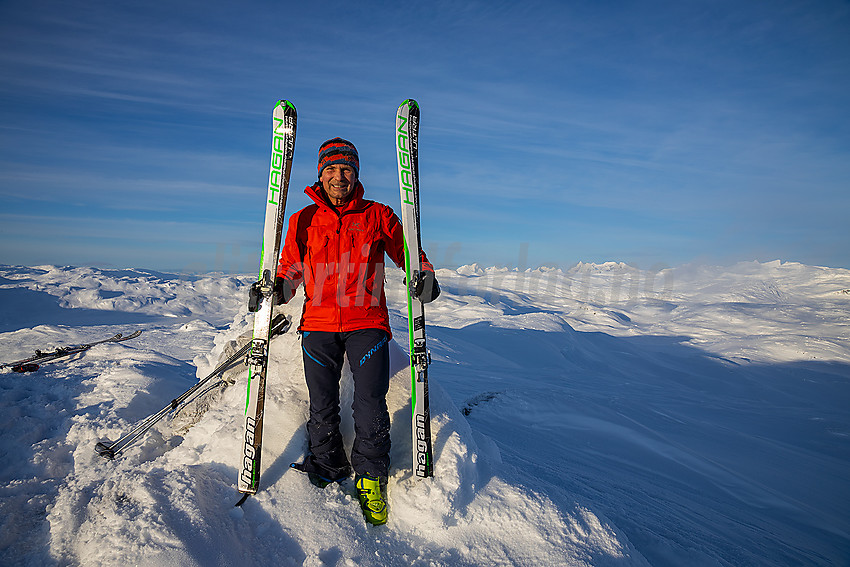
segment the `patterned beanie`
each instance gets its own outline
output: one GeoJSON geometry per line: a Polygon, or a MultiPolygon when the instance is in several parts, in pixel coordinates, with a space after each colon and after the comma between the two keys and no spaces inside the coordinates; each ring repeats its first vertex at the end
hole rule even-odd
{"type": "Polygon", "coordinates": [[[320,146],[318,154],[318,173],[320,178],[324,168],[331,165],[343,164],[351,167],[355,170],[355,174],[359,179],[359,158],[358,153],[354,145],[350,142],[344,139],[337,137],[325,142],[320,146]]]}

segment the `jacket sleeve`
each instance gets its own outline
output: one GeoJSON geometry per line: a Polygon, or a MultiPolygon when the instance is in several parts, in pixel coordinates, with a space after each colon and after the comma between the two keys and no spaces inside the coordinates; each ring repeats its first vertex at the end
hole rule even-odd
{"type": "MultiPolygon", "coordinates": [[[[382,220],[387,241],[386,246],[387,253],[392,261],[399,267],[404,269],[405,265],[404,250],[404,241],[403,226],[400,220],[390,207],[384,207],[382,220]]],[[[434,272],[434,267],[429,261],[424,251],[420,251],[420,262],[423,270],[434,272]]]]}
{"type": "Polygon", "coordinates": [[[288,228],[278,265],[277,272],[277,277],[288,279],[293,283],[293,289],[296,288],[303,278],[303,261],[297,239],[298,237],[298,220],[300,212],[296,212],[290,217],[288,228]]]}

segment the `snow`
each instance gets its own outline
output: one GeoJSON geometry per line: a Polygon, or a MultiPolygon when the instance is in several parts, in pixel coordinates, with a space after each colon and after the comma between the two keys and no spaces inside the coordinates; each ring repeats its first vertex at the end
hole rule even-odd
{"type": "MultiPolygon", "coordinates": [[[[138,339],[100,345],[26,375],[0,370],[0,565],[455,565],[696,566],[850,565],[850,271],[778,262],[642,270],[614,262],[520,271],[474,265],[437,272],[444,294],[426,310],[433,361],[430,374],[436,477],[422,480],[411,476],[409,375],[403,347],[406,330],[400,272],[387,275],[393,332],[393,377],[388,401],[393,422],[388,525],[366,526],[349,484],[319,490],[288,465],[304,456],[307,401],[298,335],[292,330],[274,340],[266,404],[261,491],[238,509],[235,486],[245,391],[245,368],[239,364],[224,375],[237,383],[218,387],[173,414],[111,462],[94,452],[97,441],[114,440],[197,382],[246,341],[252,325],[244,306],[251,277],[210,274],[189,277],[134,269],[0,266],[0,358],[7,363],[41,351],[144,329],[138,339]]],[[[353,389],[347,371],[343,379],[343,407],[349,407],[353,389]]],[[[298,320],[301,294],[282,310],[298,320]]],[[[350,415],[344,415],[344,437],[353,437],[350,415]]]]}

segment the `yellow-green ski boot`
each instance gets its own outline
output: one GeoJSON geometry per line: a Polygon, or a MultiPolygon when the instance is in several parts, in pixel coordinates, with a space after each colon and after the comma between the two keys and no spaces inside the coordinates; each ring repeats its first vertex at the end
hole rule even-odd
{"type": "Polygon", "coordinates": [[[386,502],[382,492],[380,480],[366,475],[358,475],[356,479],[356,486],[361,507],[364,515],[367,522],[374,525],[382,525],[387,522],[388,512],[386,502]]]}

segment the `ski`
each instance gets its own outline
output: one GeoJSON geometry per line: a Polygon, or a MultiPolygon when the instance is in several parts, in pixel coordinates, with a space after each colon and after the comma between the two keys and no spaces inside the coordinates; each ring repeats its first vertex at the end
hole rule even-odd
{"type": "Polygon", "coordinates": [[[0,364],[0,369],[10,367],[15,372],[22,373],[35,371],[39,369],[41,364],[55,360],[64,357],[84,352],[96,345],[112,342],[121,342],[135,338],[141,334],[142,330],[138,330],[131,334],[124,336],[121,332],[109,338],[89,343],[62,347],[58,347],[52,351],[46,352],[36,350],[34,355],[28,358],[9,363],[0,364]]]}
{"type": "MultiPolygon", "coordinates": [[[[421,249],[419,195],[418,148],[418,131],[420,112],[418,102],[409,98],[400,105],[396,118],[396,143],[404,241],[406,282],[413,282],[421,268],[421,249]]],[[[428,368],[431,358],[426,346],[424,306],[422,301],[413,297],[409,288],[407,292],[409,345],[411,359],[413,468],[416,477],[433,477],[433,465],[428,388],[428,368]]]]}
{"type": "Polygon", "coordinates": [[[244,427],[242,442],[242,457],[239,467],[237,490],[245,494],[255,494],[259,487],[265,391],[270,339],[270,334],[274,303],[274,281],[280,254],[280,242],[296,135],[296,124],[297,116],[295,107],[290,101],[280,100],[274,108],[271,159],[266,201],[266,206],[259,279],[253,286],[248,309],[255,312],[253,335],[247,354],[248,373],[244,427]]]}
{"type": "MultiPolygon", "coordinates": [[[[182,405],[190,403],[191,399],[202,393],[202,388],[213,378],[222,374],[231,368],[244,357],[250,347],[250,341],[219,365],[208,375],[172,401],[159,411],[143,419],[129,431],[114,442],[98,442],[94,448],[100,456],[113,461],[116,456],[140,438],[158,422],[169,413],[176,410],[182,405]]],[[[291,327],[291,320],[280,314],[272,324],[271,336],[285,333],[291,327]]],[[[210,385],[206,390],[211,390],[219,386],[225,379],[221,379],[210,385]]]]}

